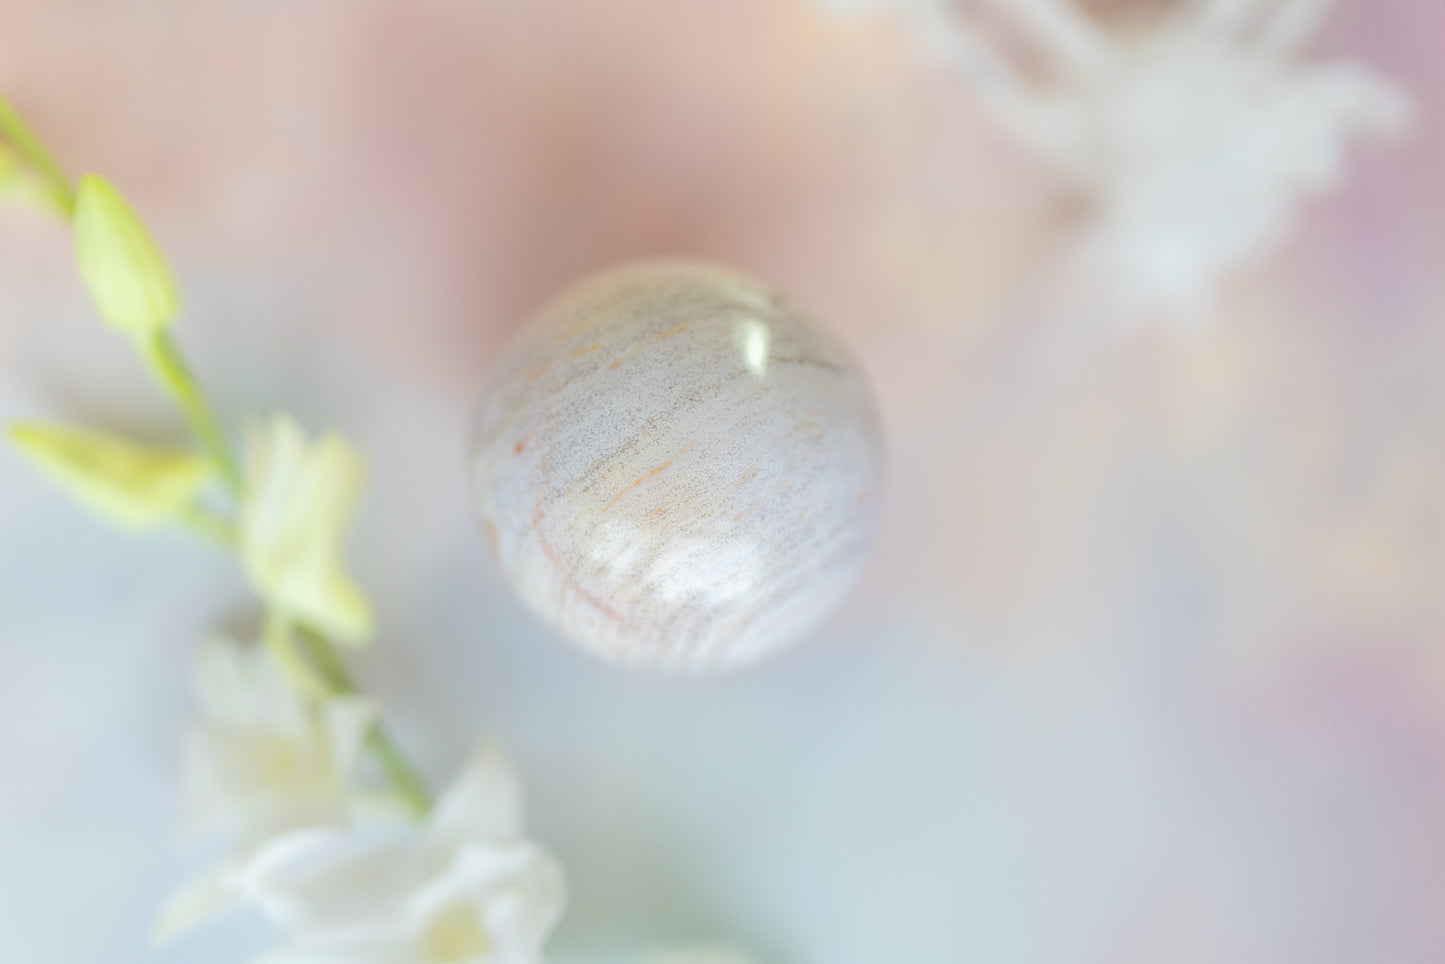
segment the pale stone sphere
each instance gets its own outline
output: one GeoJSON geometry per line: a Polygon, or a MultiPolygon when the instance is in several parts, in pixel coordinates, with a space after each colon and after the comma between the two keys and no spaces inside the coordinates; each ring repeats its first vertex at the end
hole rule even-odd
{"type": "Polygon", "coordinates": [[[778,651],[809,633],[841,601],[863,564],[878,514],[882,469],[880,429],[869,387],[836,340],[804,320],[777,292],[749,277],[707,263],[652,261],[625,265],[580,281],[543,309],[511,343],[480,406],[473,469],[482,520],[507,579],[526,604],[566,636],[607,659],[631,665],[695,671],[737,667],[778,651]]]}

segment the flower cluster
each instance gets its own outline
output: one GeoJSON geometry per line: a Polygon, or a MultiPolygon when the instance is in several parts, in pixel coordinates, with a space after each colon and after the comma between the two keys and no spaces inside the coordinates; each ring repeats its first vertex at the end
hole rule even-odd
{"type": "Polygon", "coordinates": [[[196,673],[201,715],[187,747],[188,797],[194,826],[230,833],[236,849],[220,866],[182,888],[161,908],[155,936],[165,942],[239,904],[253,905],[287,935],[288,943],[264,956],[267,963],[311,961],[524,964],[540,960],[543,942],[560,915],[564,897],[563,877],[554,859],[524,836],[520,790],[512,772],[496,749],[481,749],[419,824],[360,788],[362,746],[375,719],[375,707],[363,697],[343,696],[319,702],[301,698],[267,648],[218,639],[202,648],[196,673]]]}
{"type": "Polygon", "coordinates": [[[197,449],[157,449],[86,427],[48,423],[13,424],[10,440],[33,464],[101,518],[131,531],[180,524],[234,552],[265,610],[257,641],[213,640],[199,650],[195,679],[199,716],[186,746],[187,796],[195,829],[227,834],[233,849],[218,867],[182,888],[160,911],[156,937],[169,940],[237,905],[253,906],[277,926],[284,943],[263,958],[267,963],[528,964],[542,960],[542,946],[561,913],[565,890],[559,865],[523,832],[520,789],[498,751],[481,750],[437,801],[382,725],[376,704],[358,691],[334,644],[365,645],[375,632],[370,605],[343,565],[345,538],[362,489],[364,470],[359,454],[337,434],[313,439],[290,417],[279,415],[251,424],[240,460],[171,334],[181,304],[172,271],[148,229],[115,186],[92,174],[73,186],[16,112],[0,99],[0,198],[35,204],[70,223],[79,275],[104,323],[127,337],[191,426],[197,449]]]}
{"type": "Polygon", "coordinates": [[[1329,4],[1326,0],[1208,0],[1178,4],[1151,26],[1127,36],[1112,34],[1090,18],[1075,0],[992,0],[1003,21],[1018,32],[1045,68],[1042,83],[1032,83],[988,31],[965,20],[959,0],[820,0],[842,10],[892,5],[901,9],[944,62],[957,71],[989,112],[1032,152],[1090,200],[1094,211],[1081,248],[1081,274],[1093,279],[1094,289],[1126,311],[1160,309],[1177,316],[1199,313],[1226,275],[1263,257],[1287,236],[1299,200],[1335,186],[1342,177],[1344,146],[1356,134],[1394,132],[1409,117],[1408,101],[1396,88],[1355,63],[1306,64],[1298,56],[1329,4]]]}

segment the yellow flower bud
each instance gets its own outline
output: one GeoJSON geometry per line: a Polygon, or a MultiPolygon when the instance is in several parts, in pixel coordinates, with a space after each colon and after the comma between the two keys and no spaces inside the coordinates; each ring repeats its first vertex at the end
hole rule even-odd
{"type": "Polygon", "coordinates": [[[251,426],[247,439],[247,469],[238,523],[238,548],[246,570],[261,596],[285,618],[303,622],[344,642],[363,643],[372,633],[372,614],[364,595],[345,571],[342,556],[347,529],[361,492],[364,470],[360,457],[342,438],[329,434],[317,442],[308,440],[300,426],[288,416],[276,416],[265,424],[251,426]]]}
{"type": "Polygon", "coordinates": [[[43,472],[100,516],[122,527],[136,530],[176,517],[190,507],[205,485],[213,479],[215,470],[207,460],[187,452],[149,449],[113,435],[77,427],[33,423],[12,425],[8,433],[16,448],[43,472]]]}
{"type": "Polygon", "coordinates": [[[102,318],[111,326],[133,336],[152,334],[167,328],[179,310],[179,296],[172,272],[157,244],[139,217],[115,187],[96,175],[88,175],[81,180],[76,198],[73,224],[76,261],[80,276],[102,318]]]}

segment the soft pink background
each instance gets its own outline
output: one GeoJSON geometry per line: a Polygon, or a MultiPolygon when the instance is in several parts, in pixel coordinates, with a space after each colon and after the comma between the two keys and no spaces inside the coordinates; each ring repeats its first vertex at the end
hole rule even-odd
{"type": "MultiPolygon", "coordinates": [[[[1305,206],[1294,243],[1232,286],[1211,325],[1101,332],[1061,361],[1052,339],[1068,323],[1038,295],[1078,225],[1078,210],[893,23],[832,18],[796,0],[69,2],[0,0],[0,83],[73,173],[100,170],[126,189],[175,258],[191,305],[180,333],[229,416],[284,406],[314,426],[337,423],[369,447],[374,485],[355,555],[383,608],[387,644],[365,667],[438,777],[483,730],[512,747],[530,781],[537,828],[573,871],[573,910],[556,946],[562,962],[592,960],[655,940],[737,934],[778,964],[898,961],[1267,962],[1438,961],[1445,931],[1445,286],[1444,8],[1435,0],[1342,0],[1315,54],[1364,59],[1412,92],[1419,116],[1406,140],[1358,150],[1346,189],[1305,206]],[[846,613],[797,655],[738,679],[687,683],[628,676],[572,652],[510,602],[472,529],[462,469],[468,408],[505,336],[552,291],[588,270],[647,253],[718,258],[776,281],[844,337],[874,379],[890,434],[892,499],[875,561],[846,613]]],[[[170,840],[174,740],[184,713],[184,656],[197,635],[246,597],[222,563],[174,538],[135,546],[92,528],[7,454],[0,462],[0,753],[12,791],[0,805],[0,960],[142,961],[148,908],[188,868],[170,840]]],[[[77,292],[62,231],[25,211],[0,215],[0,404],[4,415],[63,414],[164,437],[178,426],[77,292]]],[[[242,960],[247,931],[172,949],[168,960],[242,960]]]]}

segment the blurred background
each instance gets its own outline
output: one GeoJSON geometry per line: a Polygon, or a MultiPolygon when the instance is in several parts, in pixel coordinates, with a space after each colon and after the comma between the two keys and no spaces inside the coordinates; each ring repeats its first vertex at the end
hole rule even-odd
{"type": "MultiPolygon", "coordinates": [[[[901,16],[786,0],[249,0],[245,2],[0,0],[0,84],[72,173],[103,171],[132,197],[176,263],[188,304],[178,333],[228,420],[286,408],[313,428],[336,424],[368,451],[373,472],[352,557],[380,612],[382,642],[357,665],[438,783],[484,734],[506,745],[527,782],[532,830],[567,866],[572,903],[552,947],[559,964],[630,962],[652,945],[724,938],[750,948],[760,964],[1439,962],[1445,948],[1445,140],[1436,122],[1445,108],[1445,8],[1435,0],[1339,0],[1306,56],[1361,61],[1410,97],[1414,120],[1398,137],[1352,147],[1343,185],[1303,201],[1288,238],[1224,279],[1188,321],[1157,312],[1111,324],[1067,269],[1092,203],[1005,129],[901,16]],[[879,547],[848,607],[796,652],[734,678],[677,680],[610,668],[563,642],[511,599],[474,526],[464,470],[471,407],[506,336],[567,281],[623,259],[661,253],[716,258],[775,282],[847,342],[875,383],[890,439],[890,494],[879,547]]],[[[147,944],[150,915],[168,889],[207,861],[177,835],[179,738],[188,710],[189,653],[214,624],[246,612],[248,594],[227,559],[176,534],[132,542],[96,525],[5,450],[0,467],[0,962],[241,962],[268,944],[264,927],[244,918],[156,953],[147,944]]],[[[184,430],[120,341],[99,327],[75,279],[65,231],[38,213],[0,212],[0,417],[61,416],[171,441],[184,430]]],[[[1126,33],[1168,3],[1088,3],[1102,29],[1126,33]]]]}

